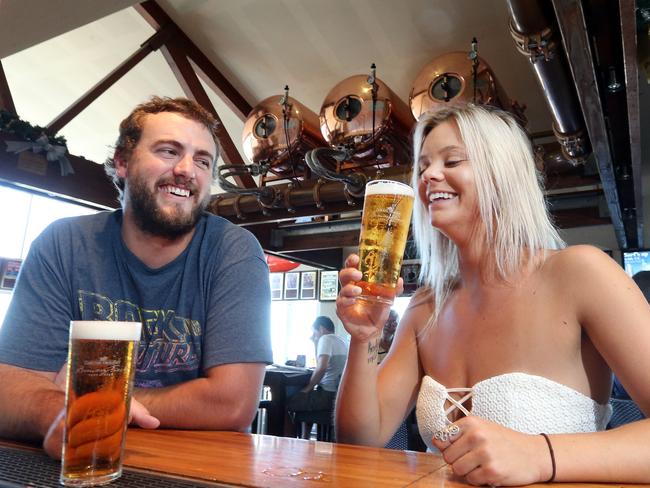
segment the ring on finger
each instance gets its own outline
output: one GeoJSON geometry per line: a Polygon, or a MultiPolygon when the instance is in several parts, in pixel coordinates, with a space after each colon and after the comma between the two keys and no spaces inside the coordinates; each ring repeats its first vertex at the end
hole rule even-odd
{"type": "Polygon", "coordinates": [[[453,437],[457,436],[460,432],[460,427],[457,425],[452,423],[442,429],[437,431],[432,436],[437,440],[444,442],[449,440],[453,437]]]}

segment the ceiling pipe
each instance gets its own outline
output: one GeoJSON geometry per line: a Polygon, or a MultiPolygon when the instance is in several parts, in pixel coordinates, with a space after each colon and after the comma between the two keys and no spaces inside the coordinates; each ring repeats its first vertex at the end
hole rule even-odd
{"type": "Polygon", "coordinates": [[[542,2],[531,0],[508,0],[508,6],[511,14],[510,31],[518,50],[529,58],[546,99],[554,120],[553,131],[562,148],[562,152],[566,159],[574,164],[583,164],[591,152],[591,147],[575,88],[566,60],[562,44],[554,26],[552,10],[549,12],[543,8],[542,2]]]}
{"type": "MultiPolygon", "coordinates": [[[[292,184],[272,186],[266,188],[272,188],[279,208],[294,214],[297,208],[309,206],[319,210],[330,203],[346,202],[353,208],[357,203],[356,199],[346,191],[344,182],[333,182],[321,180],[309,180],[299,187],[292,184]]],[[[252,195],[225,195],[214,196],[209,209],[214,214],[233,220],[245,221],[253,214],[263,213],[269,209],[261,203],[257,197],[252,195]]],[[[361,194],[357,199],[362,199],[364,194],[361,194]]]]}
{"type": "Polygon", "coordinates": [[[368,168],[360,169],[356,172],[347,174],[349,181],[342,180],[334,181],[323,179],[302,181],[299,186],[292,183],[276,185],[265,187],[273,191],[274,205],[267,205],[254,195],[239,194],[235,196],[231,193],[214,195],[208,209],[211,212],[235,222],[245,223],[258,219],[263,215],[270,215],[277,211],[281,211],[290,215],[322,215],[342,212],[346,207],[349,211],[360,210],[365,192],[365,184],[368,180],[379,177],[409,183],[411,167],[400,166],[378,171],[368,168]]]}

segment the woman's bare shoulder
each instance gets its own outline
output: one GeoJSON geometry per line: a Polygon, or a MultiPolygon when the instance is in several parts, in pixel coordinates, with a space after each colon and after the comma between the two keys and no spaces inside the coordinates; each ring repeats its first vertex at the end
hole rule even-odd
{"type": "Polygon", "coordinates": [[[556,251],[550,251],[542,268],[542,273],[545,280],[563,294],[569,293],[573,296],[581,296],[586,300],[593,299],[606,289],[615,286],[630,287],[633,283],[619,264],[606,253],[596,247],[588,245],[575,245],[556,251]]]}
{"type": "Polygon", "coordinates": [[[567,247],[563,249],[548,251],[544,264],[544,268],[561,277],[572,276],[583,276],[590,273],[597,272],[601,272],[622,271],[622,268],[606,253],[600,249],[594,246],[581,244],[567,247]]]}

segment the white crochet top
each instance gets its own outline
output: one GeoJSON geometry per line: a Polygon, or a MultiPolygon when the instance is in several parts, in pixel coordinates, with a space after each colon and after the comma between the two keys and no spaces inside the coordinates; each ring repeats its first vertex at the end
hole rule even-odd
{"type": "Polygon", "coordinates": [[[458,409],[466,415],[474,415],[494,422],[523,433],[538,434],[589,432],[604,430],[611,416],[612,410],[609,404],[600,405],[589,397],[571,388],[544,377],[517,372],[513,372],[492,377],[476,383],[472,388],[447,388],[428,376],[423,377],[417,402],[417,420],[421,436],[430,449],[435,449],[431,441],[433,434],[447,427],[451,423],[448,419],[449,414],[458,409]],[[463,404],[471,398],[472,405],[470,412],[463,404]],[[445,408],[446,400],[449,406],[445,408]]]}

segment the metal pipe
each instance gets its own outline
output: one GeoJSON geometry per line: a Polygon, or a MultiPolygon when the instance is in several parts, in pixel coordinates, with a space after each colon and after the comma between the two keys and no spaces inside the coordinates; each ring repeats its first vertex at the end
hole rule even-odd
{"type": "Polygon", "coordinates": [[[563,48],[552,22],[553,14],[546,11],[538,1],[528,0],[508,0],[508,6],[511,14],[510,29],[518,50],[529,58],[546,99],[554,120],[553,128],[555,135],[562,147],[562,152],[566,159],[575,164],[584,162],[591,151],[591,146],[585,129],[585,125],[574,84],[567,63],[563,48]]]}
{"type": "MultiPolygon", "coordinates": [[[[346,188],[346,183],[341,181],[330,181],[323,179],[302,181],[299,186],[292,184],[275,185],[266,188],[272,188],[278,205],[275,209],[283,209],[291,211],[302,210],[310,210],[306,207],[313,207],[313,215],[327,213],[327,204],[348,204],[352,208],[362,201],[365,191],[365,182],[373,174],[360,172],[355,174],[364,181],[361,191],[357,193],[353,193],[346,188]]],[[[208,210],[225,218],[235,217],[243,221],[249,216],[265,213],[269,209],[260,203],[258,197],[251,195],[220,194],[213,197],[208,210]]],[[[376,177],[381,173],[381,178],[404,182],[409,182],[411,167],[393,167],[372,176],[376,177]]]]}
{"type": "MultiPolygon", "coordinates": [[[[288,204],[288,208],[292,208],[308,206],[318,206],[318,204],[345,202],[348,198],[345,191],[345,184],[341,182],[326,182],[309,180],[299,187],[295,187],[290,184],[278,189],[279,185],[274,186],[275,191],[280,195],[279,200],[288,204]],[[317,191],[313,190],[316,185],[319,185],[317,191]]],[[[225,217],[237,216],[244,221],[246,214],[261,213],[264,209],[257,197],[250,195],[241,195],[235,196],[216,196],[209,207],[213,213],[225,217]]]]}
{"type": "Polygon", "coordinates": [[[322,160],[326,158],[332,158],[340,163],[350,158],[349,152],[330,148],[316,148],[306,153],[305,160],[312,172],[324,178],[335,181],[343,182],[345,186],[345,191],[355,196],[363,196],[365,187],[366,179],[365,175],[358,173],[340,173],[327,169],[326,165],[322,160]]]}

